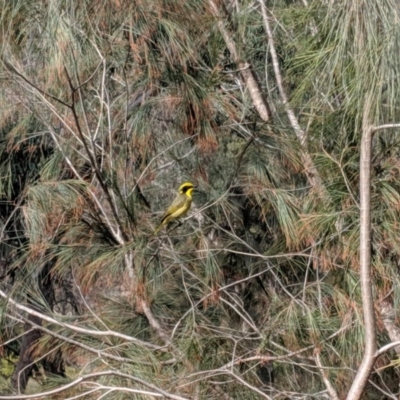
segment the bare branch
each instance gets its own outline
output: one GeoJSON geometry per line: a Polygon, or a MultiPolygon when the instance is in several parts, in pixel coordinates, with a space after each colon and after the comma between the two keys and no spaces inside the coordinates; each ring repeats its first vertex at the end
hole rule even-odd
{"type": "MultiPolygon", "coordinates": [[[[136,361],[123,357],[115,356],[115,355],[107,353],[102,350],[93,348],[75,340],[59,334],[39,325],[35,324],[34,322],[20,316],[17,318],[9,314],[6,315],[11,319],[14,319],[20,322],[24,322],[29,324],[35,329],[41,330],[49,335],[54,337],[64,342],[69,343],[77,347],[79,347],[92,353],[97,354],[98,357],[103,358],[107,358],[112,359],[119,362],[134,362],[136,361]]],[[[28,332],[24,332],[25,335],[28,332]]]]}
{"type": "Polygon", "coordinates": [[[283,105],[284,105],[288,118],[297,137],[301,146],[302,151],[301,155],[304,166],[305,172],[309,182],[314,188],[318,189],[322,192],[326,192],[320,176],[308,151],[307,138],[306,132],[301,128],[298,120],[294,112],[289,103],[287,95],[284,87],[282,75],[280,69],[278,57],[272,31],[266,6],[265,5],[264,0],[258,0],[260,4],[264,25],[268,38],[269,50],[270,50],[275,77],[283,105]]]}
{"type": "Polygon", "coordinates": [[[331,400],[339,400],[339,397],[336,391],[327,376],[326,371],[323,366],[320,359],[319,349],[318,349],[314,352],[315,360],[316,364],[319,370],[322,377],[322,379],[325,385],[330,396],[331,400]]]}
{"type": "Polygon", "coordinates": [[[364,390],[376,359],[377,354],[376,331],[374,311],[374,303],[371,276],[371,170],[371,161],[373,129],[368,121],[371,104],[370,98],[366,99],[364,112],[360,154],[360,256],[360,280],[365,330],[365,348],[362,362],[358,370],[348,394],[347,400],[353,400],[360,399],[364,390]]]}
{"type": "Polygon", "coordinates": [[[386,350],[382,350],[377,351],[376,329],[374,311],[374,304],[371,275],[371,172],[372,140],[373,134],[379,130],[391,128],[399,128],[400,124],[387,124],[376,126],[371,125],[369,121],[369,116],[372,100],[368,97],[365,102],[363,118],[363,126],[361,142],[360,159],[360,281],[362,297],[364,322],[365,328],[365,349],[363,359],[348,394],[347,400],[353,400],[360,399],[367,383],[377,356],[391,348],[397,346],[390,344],[386,350]]]}
{"type": "Polygon", "coordinates": [[[390,339],[392,342],[386,345],[379,349],[377,354],[380,355],[389,350],[393,348],[398,356],[400,354],[400,329],[396,321],[396,311],[393,306],[389,301],[383,300],[380,304],[379,309],[383,323],[390,339]]]}
{"type": "Polygon", "coordinates": [[[168,399],[177,400],[188,400],[187,398],[169,393],[156,386],[141,379],[127,374],[116,371],[102,371],[104,372],[99,372],[85,375],[78,378],[70,383],[57,388],[53,390],[41,393],[29,395],[7,396],[0,396],[0,400],[24,400],[41,398],[50,396],[64,391],[80,384],[88,380],[104,376],[117,376],[125,378],[133,381],[137,383],[145,386],[155,391],[155,393],[150,394],[153,396],[159,397],[163,396],[168,399]]]}
{"type": "Polygon", "coordinates": [[[172,343],[171,339],[161,327],[159,323],[152,313],[148,304],[143,298],[140,302],[140,306],[147,318],[150,324],[167,346],[171,346],[173,344],[172,343]]]}
{"type": "Polygon", "coordinates": [[[385,124],[377,126],[374,126],[370,128],[372,131],[374,133],[379,130],[388,129],[396,128],[400,128],[400,123],[395,123],[391,124],[385,124]]]}
{"type": "MultiPolygon", "coordinates": [[[[125,244],[123,243],[129,240],[123,228],[122,222],[118,214],[117,208],[112,198],[109,188],[105,183],[98,165],[96,159],[96,154],[90,150],[85,138],[80,122],[75,102],[75,93],[77,89],[73,85],[72,80],[68,73],[67,69],[65,67],[65,71],[70,88],[72,100],[72,104],[70,108],[72,112],[77,130],[78,135],[82,143],[88,157],[91,165],[94,170],[96,177],[102,189],[110,208],[112,214],[117,225],[119,229],[118,235],[120,244],[125,244]]],[[[91,137],[91,142],[93,145],[93,141],[91,137]]]]}
{"type": "Polygon", "coordinates": [[[219,8],[214,0],[209,0],[210,7],[213,14],[217,21],[218,27],[224,39],[226,45],[235,63],[238,65],[240,73],[248,90],[254,106],[262,119],[267,122],[270,122],[272,115],[270,107],[262,92],[260,85],[255,75],[249,62],[241,60],[236,44],[233,39],[233,34],[229,30],[226,23],[228,18],[219,8]]]}
{"type": "Polygon", "coordinates": [[[0,297],[2,297],[18,309],[27,313],[38,317],[46,321],[69,329],[75,332],[82,333],[95,336],[111,336],[115,337],[155,350],[163,350],[163,347],[157,346],[150,343],[145,342],[139,339],[117,332],[109,330],[105,331],[100,331],[88,329],[58,321],[55,319],[45,315],[28,307],[21,304],[14,300],[4,292],[5,291],[0,290],[0,297]]]}

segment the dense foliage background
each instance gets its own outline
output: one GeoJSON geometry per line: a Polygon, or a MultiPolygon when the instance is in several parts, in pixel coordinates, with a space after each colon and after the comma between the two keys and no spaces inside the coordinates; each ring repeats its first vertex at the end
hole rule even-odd
{"type": "MultiPolygon", "coordinates": [[[[346,397],[364,353],[364,328],[359,280],[360,144],[362,134],[371,127],[381,126],[373,138],[371,172],[372,244],[372,275],[378,348],[399,340],[400,136],[396,124],[400,122],[400,4],[394,0],[239,1],[221,0],[102,0],[2,0],[0,10],[1,59],[0,70],[0,268],[1,326],[0,398],[24,398],[23,393],[47,393],[47,398],[124,399],[168,398],[173,399],[338,399],[346,397]],[[151,235],[163,211],[183,181],[190,181],[199,186],[189,218],[156,236],[151,235]]],[[[399,398],[398,347],[380,352],[363,395],[366,399],[399,398]]]]}

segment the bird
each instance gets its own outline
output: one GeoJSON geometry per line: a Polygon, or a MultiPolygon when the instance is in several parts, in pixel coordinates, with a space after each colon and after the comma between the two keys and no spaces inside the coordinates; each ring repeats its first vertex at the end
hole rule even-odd
{"type": "Polygon", "coordinates": [[[192,193],[196,186],[190,182],[183,182],[179,187],[177,195],[162,217],[160,223],[154,231],[153,235],[156,235],[162,227],[166,225],[172,221],[184,216],[187,213],[191,206],[192,200],[192,193]]]}

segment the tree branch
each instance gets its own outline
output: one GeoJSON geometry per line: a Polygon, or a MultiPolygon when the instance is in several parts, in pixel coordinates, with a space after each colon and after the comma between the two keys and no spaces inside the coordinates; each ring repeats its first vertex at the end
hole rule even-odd
{"type": "Polygon", "coordinates": [[[289,103],[287,94],[284,88],[283,80],[279,64],[275,43],[273,36],[268,14],[267,9],[264,3],[265,0],[257,0],[260,4],[265,29],[267,34],[269,49],[270,50],[275,77],[282,102],[291,125],[299,141],[302,151],[301,156],[305,171],[308,181],[314,188],[318,189],[324,194],[326,190],[316,167],[308,151],[307,140],[307,134],[300,126],[299,122],[294,112],[289,103]]]}
{"type": "Polygon", "coordinates": [[[322,377],[322,379],[330,396],[330,400],[339,400],[339,397],[336,391],[331,383],[321,362],[320,358],[319,349],[315,349],[317,350],[314,352],[315,360],[316,364],[319,370],[322,377]]]}
{"type": "Polygon", "coordinates": [[[130,336],[117,332],[109,330],[105,331],[100,331],[88,329],[58,321],[55,319],[45,315],[28,307],[21,304],[14,300],[8,295],[4,291],[0,290],[0,297],[4,298],[7,302],[11,304],[18,309],[25,312],[29,314],[40,318],[46,321],[69,329],[75,332],[96,336],[110,336],[117,337],[124,340],[149,348],[153,350],[163,350],[163,347],[157,346],[143,341],[134,337],[130,336]]]}
{"type": "Polygon", "coordinates": [[[104,372],[99,372],[85,375],[78,378],[68,384],[64,385],[53,390],[41,393],[29,395],[7,396],[0,396],[0,400],[24,400],[41,398],[46,397],[62,392],[66,390],[90,379],[96,378],[104,376],[117,376],[125,378],[147,387],[155,391],[156,392],[150,395],[159,397],[163,396],[168,399],[177,400],[188,400],[187,398],[172,394],[165,391],[159,388],[154,385],[134,376],[116,371],[102,371],[104,372]]]}
{"type": "Polygon", "coordinates": [[[228,19],[228,16],[221,12],[214,0],[209,0],[211,11],[217,21],[217,24],[222,36],[234,62],[238,65],[240,73],[248,90],[254,106],[259,114],[260,118],[266,122],[270,122],[272,118],[272,115],[270,107],[264,96],[259,83],[255,75],[249,62],[241,60],[239,54],[235,41],[233,39],[233,33],[228,28],[225,21],[228,19]]]}
{"type": "Polygon", "coordinates": [[[347,396],[347,400],[355,400],[360,399],[367,383],[377,356],[376,331],[374,311],[374,304],[371,277],[371,174],[372,137],[374,129],[368,122],[369,117],[371,102],[367,97],[365,104],[363,119],[363,124],[360,153],[360,253],[359,257],[360,261],[360,280],[364,321],[365,331],[365,348],[362,362],[358,369],[357,373],[347,396]]]}

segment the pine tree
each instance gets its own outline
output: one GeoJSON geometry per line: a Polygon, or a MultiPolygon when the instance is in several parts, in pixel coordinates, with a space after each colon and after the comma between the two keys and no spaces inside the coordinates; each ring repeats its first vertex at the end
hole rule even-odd
{"type": "Polygon", "coordinates": [[[53,398],[85,397],[148,398],[151,394],[173,399],[342,398],[348,393],[365,352],[365,336],[377,349],[363,397],[397,397],[397,325],[400,194],[398,179],[398,85],[399,9],[394,1],[291,1],[218,2],[214,1],[55,1],[47,2],[3,2],[1,10],[0,186],[1,206],[1,328],[2,356],[16,366],[11,374],[9,365],[2,364],[0,385],[2,393],[46,393],[53,398]],[[184,180],[197,184],[193,206],[187,217],[153,236],[159,218],[184,180]],[[372,283],[375,319],[371,330],[364,326],[366,265],[362,257],[371,250],[372,283]],[[365,187],[371,187],[371,228],[359,215],[365,187]],[[361,144],[371,136],[372,160],[360,163],[361,144]],[[360,236],[360,223],[373,238],[369,248],[360,236]],[[360,164],[371,168],[371,177],[360,182],[360,164]],[[35,388],[33,375],[42,386],[35,388]]]}

